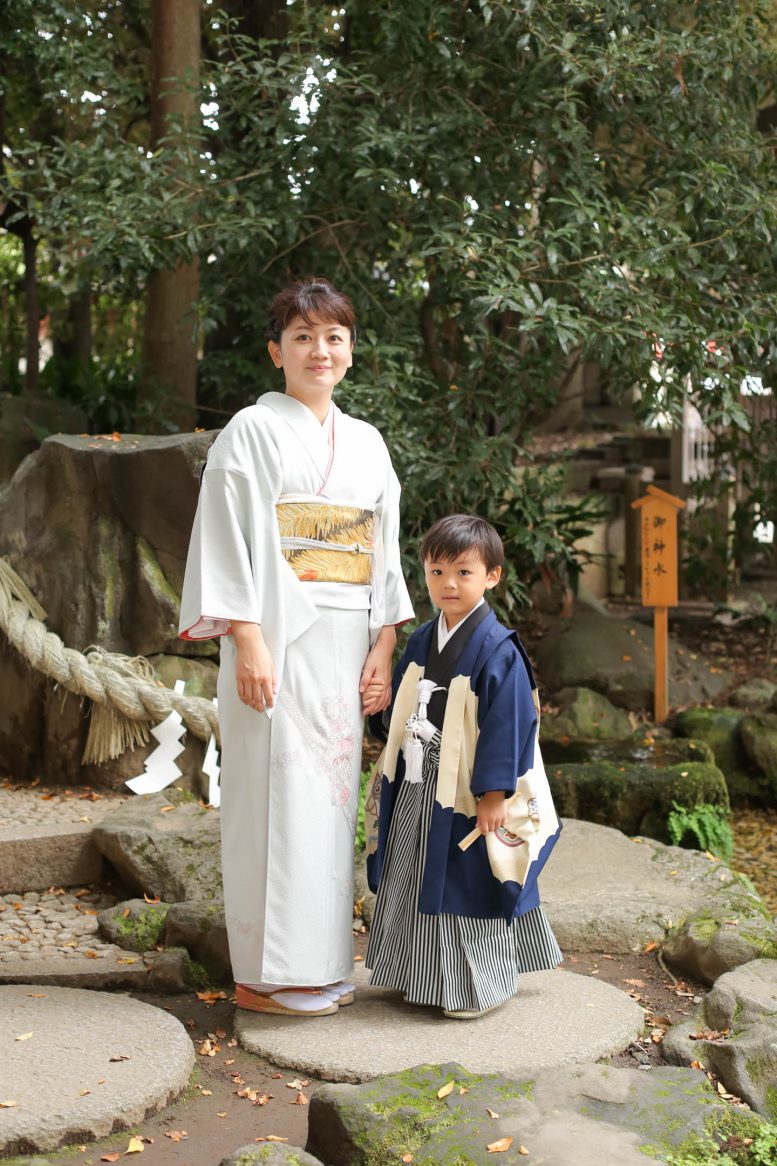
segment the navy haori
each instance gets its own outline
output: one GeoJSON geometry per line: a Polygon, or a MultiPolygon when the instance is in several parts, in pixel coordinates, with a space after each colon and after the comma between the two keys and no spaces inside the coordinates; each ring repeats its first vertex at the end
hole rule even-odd
{"type": "Polygon", "coordinates": [[[539,906],[537,878],[562,829],[555,811],[538,744],[539,707],[531,664],[517,634],[500,624],[487,605],[463,621],[442,650],[437,647],[437,620],[430,621],[414,631],[394,672],[390,718],[371,720],[371,728],[386,740],[366,802],[367,868],[371,889],[378,890],[397,793],[406,776],[406,755],[412,746],[407,726],[417,724],[420,696],[428,700],[418,682],[431,679],[437,687],[429,702],[429,717],[441,730],[440,757],[418,906],[420,913],[511,919],[539,906]],[[493,790],[502,790],[507,800],[507,820],[497,831],[470,841],[476,826],[478,796],[493,790]]]}

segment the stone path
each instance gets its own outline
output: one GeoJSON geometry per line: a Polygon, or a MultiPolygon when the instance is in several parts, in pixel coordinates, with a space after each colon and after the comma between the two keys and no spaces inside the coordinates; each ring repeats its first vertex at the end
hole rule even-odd
{"type": "Polygon", "coordinates": [[[331,1017],[302,1020],[237,1012],[235,1032],[243,1047],[281,1066],[315,1074],[329,1081],[361,1082],[422,1063],[457,1062],[473,1073],[500,1072],[512,1074],[594,1060],[623,1050],[638,1036],[644,1025],[644,1012],[630,997],[609,985],[560,970],[524,975],[517,996],[501,1008],[474,1022],[442,1018],[439,1009],[407,1006],[398,993],[368,986],[368,974],[363,964],[356,964],[356,1001],[331,1017]]]}
{"type": "Polygon", "coordinates": [[[103,858],[91,838],[93,827],[127,800],[125,795],[106,791],[101,793],[88,789],[56,790],[39,787],[20,787],[6,781],[0,787],[0,894],[15,891],[45,890],[49,886],[76,886],[96,880],[101,874],[103,858]]]}
{"type": "Polygon", "coordinates": [[[0,1154],[26,1154],[50,1150],[68,1142],[101,1138],[115,1130],[131,1128],[172,1101],[186,1088],[195,1060],[193,1045],[181,1022],[162,1011],[126,997],[55,987],[32,989],[28,986],[0,986],[0,1154]]]}

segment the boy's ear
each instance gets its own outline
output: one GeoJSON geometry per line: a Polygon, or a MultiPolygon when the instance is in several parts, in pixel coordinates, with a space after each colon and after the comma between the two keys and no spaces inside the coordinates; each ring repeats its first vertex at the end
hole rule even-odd
{"type": "Polygon", "coordinates": [[[494,588],[500,581],[502,570],[501,566],[497,566],[492,571],[488,573],[485,586],[486,590],[494,588]]]}

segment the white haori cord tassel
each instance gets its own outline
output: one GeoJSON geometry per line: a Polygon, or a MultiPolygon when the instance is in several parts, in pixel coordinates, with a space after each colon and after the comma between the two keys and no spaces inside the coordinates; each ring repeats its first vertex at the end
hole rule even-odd
{"type": "Polygon", "coordinates": [[[405,762],[405,771],[404,780],[409,783],[420,783],[422,779],[423,742],[429,742],[436,732],[436,726],[427,719],[427,710],[432,693],[444,690],[443,686],[437,686],[433,680],[421,678],[418,682],[418,711],[413,713],[408,719],[405,726],[407,734],[403,747],[405,762]]]}

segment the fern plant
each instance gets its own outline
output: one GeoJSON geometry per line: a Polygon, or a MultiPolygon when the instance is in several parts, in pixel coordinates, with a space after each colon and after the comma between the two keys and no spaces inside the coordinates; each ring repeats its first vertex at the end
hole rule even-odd
{"type": "Polygon", "coordinates": [[[683,806],[673,801],[667,823],[670,839],[674,845],[691,847],[709,851],[726,862],[730,862],[733,852],[733,833],[728,820],[729,812],[720,806],[709,803],[700,803],[692,807],[683,806]],[[691,841],[684,841],[689,835],[691,841]]]}

